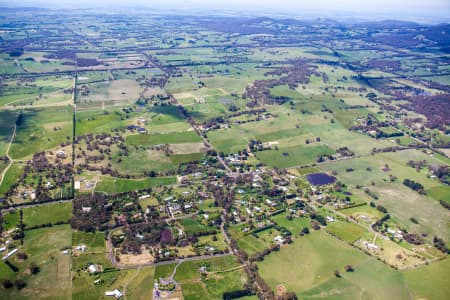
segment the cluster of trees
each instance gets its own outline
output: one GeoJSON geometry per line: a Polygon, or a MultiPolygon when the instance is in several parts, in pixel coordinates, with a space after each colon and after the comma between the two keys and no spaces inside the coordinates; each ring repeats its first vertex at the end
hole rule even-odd
{"type": "Polygon", "coordinates": [[[404,185],[407,186],[415,191],[416,191],[422,194],[425,194],[424,186],[423,185],[419,183],[409,179],[405,179],[403,182],[404,185]]]}
{"type": "Polygon", "coordinates": [[[444,131],[446,126],[450,126],[450,94],[436,94],[438,95],[427,96],[429,95],[413,96],[409,97],[408,99],[410,103],[409,109],[424,115],[427,117],[427,121],[426,126],[432,129],[437,128],[444,131]]]}
{"type": "MultiPolygon", "coordinates": [[[[27,162],[23,172],[17,181],[10,188],[4,195],[8,197],[14,194],[18,186],[22,185],[34,187],[37,201],[47,201],[52,198],[49,191],[66,186],[71,183],[73,176],[73,169],[71,163],[63,163],[58,157],[54,162],[50,162],[46,152],[38,152],[34,154],[32,159],[27,162]],[[35,176],[39,179],[35,182],[27,183],[30,176],[35,176]]],[[[72,194],[71,188],[65,189],[66,193],[63,197],[70,197],[72,194]]]]}
{"type": "Polygon", "coordinates": [[[420,245],[424,242],[422,238],[419,234],[410,233],[407,233],[403,234],[403,237],[408,243],[416,245],[420,245]]]}
{"type": "Polygon", "coordinates": [[[448,249],[446,244],[444,240],[441,238],[435,236],[433,239],[433,242],[434,246],[442,252],[446,254],[450,253],[449,249],[448,249]]]}
{"type": "Polygon", "coordinates": [[[248,85],[242,95],[242,99],[249,99],[246,106],[253,107],[264,104],[284,104],[291,99],[288,97],[277,97],[273,96],[269,89],[283,85],[287,85],[293,90],[299,86],[299,84],[307,84],[309,81],[309,77],[313,74],[320,76],[315,70],[314,66],[309,64],[309,61],[302,59],[290,61],[291,65],[274,70],[266,73],[265,76],[281,76],[277,79],[257,80],[251,85],[248,85]]]}
{"type": "Polygon", "coordinates": [[[89,232],[93,232],[97,230],[105,231],[109,227],[107,223],[111,220],[112,210],[112,206],[109,206],[107,201],[108,199],[106,195],[95,193],[92,195],[80,195],[76,197],[73,201],[73,216],[70,222],[73,229],[89,232]]]}
{"type": "Polygon", "coordinates": [[[275,251],[279,251],[280,249],[280,245],[276,244],[272,244],[269,248],[267,248],[260,252],[258,252],[248,259],[251,261],[263,261],[265,256],[275,251]]]}

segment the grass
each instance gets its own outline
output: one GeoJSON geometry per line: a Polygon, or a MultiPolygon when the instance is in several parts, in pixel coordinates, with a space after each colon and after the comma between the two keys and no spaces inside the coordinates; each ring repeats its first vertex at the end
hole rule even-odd
{"type": "Polygon", "coordinates": [[[283,168],[302,165],[315,163],[318,156],[321,155],[327,155],[332,154],[335,152],[328,147],[324,145],[310,145],[312,146],[291,147],[281,148],[278,150],[269,150],[258,152],[256,152],[256,155],[259,160],[269,166],[283,168]],[[287,157],[284,153],[288,153],[287,157]]]}
{"type": "Polygon", "coordinates": [[[127,289],[127,293],[126,295],[127,299],[136,300],[145,300],[150,299],[153,291],[153,286],[155,271],[155,267],[149,267],[141,269],[139,272],[128,285],[127,289]]]}
{"type": "Polygon", "coordinates": [[[228,256],[199,261],[192,261],[184,262],[178,267],[174,278],[182,287],[184,299],[190,300],[213,299],[222,299],[224,291],[225,292],[241,289],[243,288],[243,281],[245,281],[246,277],[242,269],[238,269],[227,271],[225,271],[239,266],[235,257],[230,255],[228,256]],[[208,272],[214,272],[204,277],[203,279],[198,270],[202,264],[206,264],[208,272]]]}
{"type": "Polygon", "coordinates": [[[14,228],[18,226],[20,222],[20,216],[18,211],[12,211],[8,213],[3,215],[3,230],[8,230],[12,228],[14,228]]]}
{"type": "Polygon", "coordinates": [[[128,145],[134,145],[149,146],[165,144],[188,143],[201,142],[200,137],[194,132],[183,132],[179,133],[155,134],[145,134],[133,135],[127,136],[125,144],[128,145]]]}
{"type": "Polygon", "coordinates": [[[6,173],[3,181],[0,187],[0,196],[4,195],[17,181],[20,177],[22,173],[24,165],[17,163],[13,163],[6,173]]]}
{"type": "Polygon", "coordinates": [[[271,217],[272,220],[277,223],[277,225],[284,227],[290,231],[292,232],[293,236],[297,236],[304,227],[310,228],[310,219],[305,217],[295,218],[291,220],[286,219],[287,213],[282,213],[271,217]]]}
{"type": "Polygon", "coordinates": [[[37,206],[32,207],[23,209],[23,220],[24,224],[29,227],[49,223],[64,222],[68,222],[71,216],[72,208],[72,202],[65,202],[63,203],[49,204],[45,205],[37,206]]]}
{"type": "Polygon", "coordinates": [[[96,231],[97,232],[86,232],[78,231],[74,230],[73,232],[72,230],[72,245],[75,246],[83,244],[87,246],[89,252],[90,251],[104,251],[105,249],[105,233],[96,231]]]}
{"type": "Polygon", "coordinates": [[[18,111],[13,111],[8,110],[4,111],[0,111],[0,154],[1,156],[5,155],[8,144],[9,144],[18,113],[18,111]]]}
{"type": "Polygon", "coordinates": [[[140,179],[135,180],[131,179],[115,178],[107,176],[103,176],[100,181],[97,185],[95,191],[98,192],[104,192],[108,194],[111,194],[139,190],[147,188],[173,184],[177,181],[175,177],[160,177],[140,179]]]}
{"type": "Polygon", "coordinates": [[[434,199],[439,200],[443,200],[447,202],[448,203],[450,203],[450,186],[442,185],[434,187],[433,187],[429,189],[426,191],[428,196],[434,199]]]}
{"type": "MultiPolygon", "coordinates": [[[[26,288],[20,291],[14,289],[0,289],[0,298],[5,299],[70,299],[71,278],[70,277],[70,257],[61,253],[62,248],[70,246],[70,226],[66,225],[61,225],[50,228],[38,229],[26,232],[22,251],[28,255],[28,259],[22,262],[17,261],[15,256],[9,260],[21,270],[17,273],[17,277],[25,280],[27,284],[26,288]],[[35,262],[40,268],[40,272],[35,275],[25,275],[24,272],[31,262],[35,262]]],[[[0,262],[0,270],[4,270],[4,263],[0,262]]],[[[1,272],[0,278],[6,274],[1,272]]],[[[10,274],[8,275],[12,279],[10,274]]]]}
{"type": "Polygon", "coordinates": [[[10,148],[10,156],[15,159],[30,157],[34,153],[53,148],[68,140],[67,137],[71,140],[72,132],[72,107],[48,107],[50,108],[32,109],[27,109],[23,111],[23,120],[16,130],[16,136],[10,148]]]}
{"type": "Polygon", "coordinates": [[[195,217],[193,218],[184,218],[180,220],[181,223],[187,235],[188,234],[194,234],[199,232],[206,231],[213,229],[213,227],[211,227],[201,224],[203,223],[198,222],[196,218],[195,217]]]}
{"type": "Polygon", "coordinates": [[[340,238],[349,243],[352,243],[361,238],[367,231],[366,229],[352,222],[339,221],[337,222],[333,222],[328,224],[326,230],[336,236],[340,238]]]}
{"type": "Polygon", "coordinates": [[[294,241],[292,245],[282,247],[280,251],[266,256],[263,262],[258,263],[260,274],[274,290],[278,284],[282,284],[290,291],[294,291],[301,299],[308,299],[318,297],[328,297],[336,299],[352,299],[361,295],[368,299],[407,299],[408,293],[403,283],[401,275],[380,262],[362,253],[322,231],[312,233],[294,241]],[[356,272],[347,273],[342,269],[348,264],[354,266],[356,272]],[[335,278],[334,270],[339,270],[343,278],[335,278]]]}
{"type": "Polygon", "coordinates": [[[421,268],[413,269],[403,272],[404,277],[412,293],[416,299],[423,299],[444,300],[449,298],[450,292],[450,286],[448,283],[448,272],[450,268],[450,259],[447,258],[443,260],[421,268]]]}
{"type": "Polygon", "coordinates": [[[271,242],[267,242],[260,238],[256,238],[255,236],[249,234],[247,235],[242,232],[240,226],[238,227],[230,227],[229,231],[232,237],[237,241],[238,247],[246,252],[250,256],[262,251],[270,246],[271,242]]]}

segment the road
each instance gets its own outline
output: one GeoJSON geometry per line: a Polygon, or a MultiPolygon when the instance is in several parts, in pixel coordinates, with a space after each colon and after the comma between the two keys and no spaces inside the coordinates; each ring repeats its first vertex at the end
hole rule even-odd
{"type": "Polygon", "coordinates": [[[0,183],[0,187],[1,186],[4,180],[6,174],[9,169],[13,163],[14,161],[9,155],[9,151],[14,139],[15,138],[17,125],[15,123],[14,126],[13,133],[12,133],[10,141],[6,150],[5,155],[7,157],[9,161],[8,165],[3,171],[1,175],[0,183]]]}

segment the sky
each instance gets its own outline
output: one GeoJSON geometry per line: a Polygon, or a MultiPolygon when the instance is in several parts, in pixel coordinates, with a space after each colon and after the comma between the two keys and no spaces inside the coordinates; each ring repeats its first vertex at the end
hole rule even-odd
{"type": "Polygon", "coordinates": [[[7,1],[1,0],[0,3],[5,3],[17,5],[62,7],[71,7],[76,8],[83,7],[146,6],[172,9],[203,10],[223,9],[239,11],[245,9],[245,12],[255,11],[292,14],[296,14],[300,15],[305,14],[321,16],[340,15],[346,15],[357,17],[385,16],[391,18],[404,19],[416,17],[421,18],[450,20],[450,0],[125,0],[13,0],[7,1]]]}

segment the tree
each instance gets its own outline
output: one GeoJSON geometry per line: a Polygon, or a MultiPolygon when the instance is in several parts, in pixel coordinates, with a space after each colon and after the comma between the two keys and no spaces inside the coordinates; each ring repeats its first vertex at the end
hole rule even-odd
{"type": "Polygon", "coordinates": [[[36,263],[32,262],[29,267],[29,269],[32,274],[36,274],[40,272],[40,268],[36,263]]]}
{"type": "Polygon", "coordinates": [[[26,282],[20,279],[18,279],[14,281],[14,284],[17,289],[20,290],[26,287],[26,282]]]}
{"type": "Polygon", "coordinates": [[[345,267],[345,271],[348,272],[353,272],[354,270],[354,269],[352,265],[346,265],[345,267]]]}
{"type": "Polygon", "coordinates": [[[339,278],[341,277],[341,275],[339,271],[340,270],[335,270],[334,273],[335,276],[339,278]]]}
{"type": "Polygon", "coordinates": [[[14,285],[10,280],[6,279],[2,280],[2,286],[6,289],[12,288],[14,285]]]}

